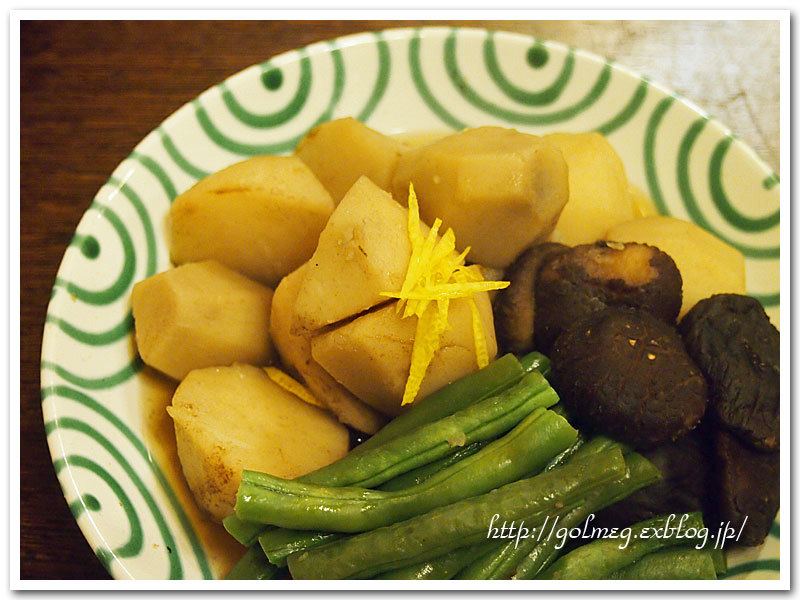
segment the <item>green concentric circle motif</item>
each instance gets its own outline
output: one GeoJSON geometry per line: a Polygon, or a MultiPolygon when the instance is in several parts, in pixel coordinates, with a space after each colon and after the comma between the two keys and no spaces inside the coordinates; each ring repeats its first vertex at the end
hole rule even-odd
{"type": "MultiPolygon", "coordinates": [[[[214,574],[207,552],[170,483],[145,443],[137,399],[142,395],[142,364],[135,351],[129,296],[133,283],[170,267],[162,223],[173,199],[202,177],[242,159],[258,154],[289,153],[310,127],[332,118],[351,115],[384,132],[456,129],[487,124],[504,125],[528,132],[595,130],[607,136],[623,158],[630,181],[649,193],[660,213],[690,219],[740,249],[747,258],[749,292],[760,299],[776,323],[780,312],[780,179],[726,128],[663,88],[604,59],[559,44],[518,35],[470,29],[420,28],[368,33],[316,44],[278,56],[245,70],[201,94],[162,123],[125,158],[88,207],[59,268],[47,314],[42,353],[42,407],[53,460],[69,506],[97,555],[114,577],[211,578],[214,574]]],[[[729,577],[776,577],[780,571],[778,521],[758,556],[731,554],[729,577]]]]}

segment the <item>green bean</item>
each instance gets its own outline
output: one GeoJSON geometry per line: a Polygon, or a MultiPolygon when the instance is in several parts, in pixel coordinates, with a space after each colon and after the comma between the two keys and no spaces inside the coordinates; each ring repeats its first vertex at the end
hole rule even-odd
{"type": "Polygon", "coordinates": [[[449,467],[478,452],[483,448],[490,443],[490,440],[483,440],[466,446],[452,454],[443,458],[400,475],[377,487],[377,489],[385,491],[395,491],[408,488],[422,483],[438,472],[449,467]]]}
{"type": "Polygon", "coordinates": [[[457,448],[481,440],[491,439],[511,429],[537,407],[550,407],[558,401],[557,395],[540,373],[535,371],[525,375],[518,383],[499,394],[479,401],[453,414],[422,426],[406,434],[393,439],[371,451],[356,454],[352,452],[338,461],[298,479],[303,482],[336,487],[351,486],[370,488],[377,486],[400,474],[437,460],[454,452],[457,448]]]}
{"type": "Polygon", "coordinates": [[[438,557],[461,547],[490,539],[493,520],[524,521],[531,527],[539,526],[547,516],[564,514],[579,504],[590,491],[607,482],[621,477],[625,472],[625,461],[620,451],[614,449],[580,460],[575,460],[557,469],[511,483],[487,493],[434,509],[422,515],[289,556],[287,564],[295,579],[323,579],[368,578],[381,572],[397,569],[438,557]]]}
{"type": "MultiPolygon", "coordinates": [[[[583,433],[579,432],[578,437],[572,446],[571,446],[555,457],[551,461],[544,469],[546,471],[557,467],[565,463],[572,458],[590,455],[612,447],[619,447],[625,455],[631,450],[628,447],[605,436],[596,436],[588,439],[583,433]]],[[[565,412],[556,410],[561,404],[561,402],[550,409],[566,419],[567,419],[565,412]]]]}
{"type": "Polygon", "coordinates": [[[375,434],[352,450],[350,454],[359,454],[377,447],[389,441],[413,431],[422,426],[457,412],[480,400],[490,397],[518,382],[526,372],[518,359],[513,354],[507,354],[492,362],[484,368],[457,380],[447,385],[423,399],[414,403],[411,409],[395,418],[375,434]]]}
{"type": "Polygon", "coordinates": [[[244,470],[236,504],[236,513],[247,520],[294,529],[315,529],[337,532],[353,532],[366,531],[407,519],[443,505],[481,494],[542,470],[549,460],[574,442],[577,433],[564,418],[543,408],[537,408],[509,433],[477,453],[435,474],[423,483],[406,489],[390,492],[352,487],[327,487],[288,480],[244,470]]]}
{"type": "Polygon", "coordinates": [[[647,554],[632,564],[610,574],[606,579],[641,580],[711,580],[716,579],[716,574],[712,552],[691,547],[677,547],[662,550],[647,554]]]}
{"type": "Polygon", "coordinates": [[[558,559],[540,575],[539,579],[604,579],[612,573],[625,567],[651,552],[686,542],[686,537],[682,537],[674,529],[680,524],[684,533],[693,528],[697,530],[704,527],[701,513],[688,513],[684,515],[665,515],[641,522],[631,527],[620,530],[618,537],[604,537],[579,547],[558,559]],[[668,527],[672,529],[668,535],[654,536],[654,532],[664,532],[668,527]]]}
{"type": "Polygon", "coordinates": [[[250,547],[257,543],[259,536],[264,532],[264,525],[250,522],[237,517],[234,513],[223,519],[223,526],[228,533],[242,545],[246,547],[250,547]]]}
{"type": "Polygon", "coordinates": [[[280,570],[269,562],[260,547],[254,546],[247,551],[243,557],[224,578],[230,580],[255,580],[274,579],[278,575],[280,570]]]}
{"type": "Polygon", "coordinates": [[[574,456],[576,458],[587,456],[598,453],[610,448],[618,448],[622,451],[623,455],[627,455],[631,451],[629,447],[608,437],[600,435],[596,435],[585,442],[576,452],[574,456]]]}
{"type": "Polygon", "coordinates": [[[444,580],[451,579],[468,564],[495,548],[501,540],[488,540],[474,546],[467,546],[457,549],[450,553],[416,564],[407,567],[378,574],[374,579],[409,580],[444,580]]]}
{"type": "Polygon", "coordinates": [[[278,567],[286,567],[286,559],[292,553],[322,545],[343,538],[342,534],[314,531],[299,531],[280,528],[270,528],[258,538],[260,548],[270,563],[278,567]]]}
{"type": "Polygon", "coordinates": [[[578,436],[572,445],[557,455],[545,466],[544,471],[548,471],[558,467],[564,464],[586,443],[587,439],[581,432],[578,432],[578,436]]]}
{"type": "Polygon", "coordinates": [[[546,356],[536,351],[534,351],[518,358],[518,359],[523,369],[526,373],[535,370],[541,372],[546,379],[550,380],[551,366],[551,360],[546,356]]]}

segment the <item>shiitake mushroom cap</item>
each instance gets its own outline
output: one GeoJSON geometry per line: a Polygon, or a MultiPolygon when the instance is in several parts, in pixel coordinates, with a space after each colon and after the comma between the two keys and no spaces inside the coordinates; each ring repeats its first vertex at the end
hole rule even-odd
{"type": "Polygon", "coordinates": [[[542,264],[546,261],[569,250],[568,246],[552,241],[531,246],[519,255],[506,271],[503,277],[511,283],[506,289],[498,291],[494,301],[495,328],[498,344],[502,351],[523,354],[534,350],[534,333],[535,311],[534,301],[536,280],[542,264]]]}
{"type": "Polygon", "coordinates": [[[553,386],[578,425],[629,444],[638,449],[646,449],[675,439],[696,426],[705,412],[707,401],[706,383],[700,371],[686,352],[680,336],[674,327],[645,310],[625,307],[606,307],[592,313],[573,326],[565,329],[557,339],[551,353],[553,386]]]}
{"type": "Polygon", "coordinates": [[[581,245],[553,256],[540,267],[535,287],[535,305],[536,311],[535,334],[536,349],[546,353],[561,332],[590,313],[609,306],[624,306],[641,308],[649,311],[667,323],[674,323],[680,310],[682,281],[679,271],[671,257],[657,248],[644,244],[599,241],[593,244],[581,245]]]}
{"type": "Polygon", "coordinates": [[[705,376],[709,386],[711,412],[718,423],[754,448],[764,451],[778,451],[780,442],[780,335],[769,319],[760,303],[754,298],[736,294],[718,294],[697,303],[682,319],[679,327],[688,351],[705,376]]]}
{"type": "Polygon", "coordinates": [[[729,523],[738,534],[738,543],[747,546],[758,546],[764,541],[780,506],[780,452],[761,452],[753,449],[729,432],[718,427],[715,432],[714,440],[717,501],[717,511],[716,518],[722,523],[729,523]]]}

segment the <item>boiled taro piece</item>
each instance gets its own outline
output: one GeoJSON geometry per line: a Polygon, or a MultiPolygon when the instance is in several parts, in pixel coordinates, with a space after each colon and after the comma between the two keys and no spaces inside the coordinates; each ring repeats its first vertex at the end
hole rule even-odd
{"type": "Polygon", "coordinates": [[[728,522],[737,533],[742,530],[737,543],[748,546],[756,546],[761,544],[766,537],[778,510],[780,502],[780,453],[770,453],[754,450],[726,431],[718,429],[715,437],[716,469],[718,480],[718,519],[723,523],[728,522]]]}
{"type": "Polygon", "coordinates": [[[703,376],[686,352],[679,334],[673,327],[645,310],[622,307],[607,307],[593,313],[576,325],[565,330],[557,339],[551,353],[553,385],[578,425],[629,444],[638,449],[647,449],[676,439],[696,426],[705,412],[707,401],[707,390],[703,376]]]}
{"type": "Polygon", "coordinates": [[[561,332],[590,313],[608,306],[623,306],[644,308],[668,323],[674,323],[681,305],[681,276],[674,262],[668,255],[656,248],[645,244],[608,242],[600,242],[578,246],[545,262],[539,272],[535,290],[535,301],[537,315],[535,333],[537,349],[546,353],[561,332]]]}
{"type": "Polygon", "coordinates": [[[596,525],[601,526],[618,527],[623,528],[633,524],[659,515],[703,511],[708,507],[708,491],[710,484],[711,469],[710,448],[706,438],[706,432],[700,432],[698,427],[674,441],[659,445],[652,449],[640,453],[662,473],[662,480],[635,492],[621,501],[610,506],[596,515],[596,525]]]}
{"type": "Polygon", "coordinates": [[[682,320],[679,327],[688,351],[703,372],[709,385],[710,404],[714,420],[753,447],[765,451],[778,451],[780,441],[780,373],[779,369],[780,351],[780,337],[758,301],[751,297],[734,294],[719,294],[698,302],[682,320]]]}
{"type": "Polygon", "coordinates": [[[568,246],[552,242],[544,242],[530,247],[517,257],[507,270],[503,278],[511,282],[508,288],[498,291],[494,303],[496,336],[500,345],[505,352],[524,354],[534,349],[534,292],[538,273],[544,262],[557,255],[569,250],[568,246]]]}

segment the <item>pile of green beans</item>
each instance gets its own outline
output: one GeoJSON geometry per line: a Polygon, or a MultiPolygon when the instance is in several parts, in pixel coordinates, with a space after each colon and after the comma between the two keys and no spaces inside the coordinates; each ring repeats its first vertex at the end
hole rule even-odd
{"type": "MultiPolygon", "coordinates": [[[[363,471],[359,469],[359,457],[381,450],[386,443],[414,432],[421,427],[465,409],[475,403],[492,397],[518,383],[526,374],[536,371],[548,376],[551,362],[545,356],[537,352],[532,352],[518,359],[513,354],[506,354],[478,371],[449,384],[414,405],[412,409],[394,419],[373,436],[355,448],[342,460],[302,477],[298,481],[315,483],[328,486],[355,484],[359,476],[363,478],[363,471]]],[[[256,543],[266,530],[264,525],[247,521],[234,514],[226,518],[223,523],[226,530],[241,544],[249,547],[256,543]]],[[[405,465],[409,471],[417,467],[405,465]]]]}
{"type": "Polygon", "coordinates": [[[395,491],[372,490],[356,487],[328,487],[286,480],[260,473],[244,471],[236,506],[236,513],[245,519],[295,529],[319,529],[324,531],[345,532],[366,531],[401,521],[468,497],[478,495],[542,470],[551,458],[571,445],[578,433],[559,415],[538,407],[508,434],[494,441],[480,451],[433,475],[421,484],[395,491]]]}
{"type": "Polygon", "coordinates": [[[585,496],[597,487],[624,476],[626,469],[625,461],[619,449],[610,449],[596,455],[572,461],[556,469],[508,484],[485,494],[462,500],[395,524],[375,529],[306,551],[290,555],[287,562],[291,575],[297,579],[327,579],[368,578],[385,571],[407,567],[448,553],[458,548],[478,543],[486,539],[488,526],[495,514],[507,520],[524,521],[530,527],[540,526],[548,516],[561,515],[582,503],[585,496]]]}
{"type": "MultiPolygon", "coordinates": [[[[557,556],[561,539],[551,534],[516,540],[511,540],[468,566],[457,575],[456,579],[531,579],[557,556]]],[[[560,528],[568,530],[579,525],[590,515],[616,502],[637,490],[660,480],[660,472],[648,461],[638,454],[631,453],[625,455],[626,471],[624,476],[588,494],[582,504],[563,516],[557,524],[560,528]]],[[[627,449],[622,445],[606,438],[595,438],[582,446],[575,454],[571,460],[588,457],[614,447],[624,453],[627,449]]]]}
{"type": "Polygon", "coordinates": [[[599,539],[579,547],[559,558],[537,578],[544,579],[607,579],[615,573],[632,565],[648,554],[673,546],[684,545],[693,541],[680,536],[677,531],[670,535],[653,536],[651,532],[663,531],[668,527],[674,528],[680,522],[685,531],[698,530],[704,527],[701,513],[686,513],[686,515],[665,515],[644,521],[629,528],[630,533],[624,540],[610,537],[599,539]]]}
{"type": "Polygon", "coordinates": [[[477,402],[495,395],[515,384],[527,373],[537,371],[548,379],[550,372],[550,361],[546,356],[537,352],[532,352],[519,358],[511,354],[504,355],[478,371],[460,378],[414,404],[412,409],[396,417],[379,431],[352,450],[351,453],[357,456],[402,435],[409,433],[422,426],[448,416],[477,402]]]}
{"type": "MultiPolygon", "coordinates": [[[[248,520],[301,529],[320,526],[327,534],[330,530],[353,531],[365,527],[364,522],[376,527],[381,510],[386,524],[418,514],[423,508],[439,506],[448,498],[452,501],[489,490],[542,468],[538,461],[546,460],[574,441],[577,433],[563,418],[553,413],[543,413],[545,407],[557,402],[557,397],[540,373],[534,371],[524,375],[518,384],[493,397],[482,400],[460,411],[390,441],[360,456],[374,464],[400,465],[395,456],[407,456],[410,449],[437,446],[442,453],[450,446],[444,442],[455,437],[467,444],[474,439],[483,442],[505,432],[516,421],[532,413],[540,414],[542,421],[534,426],[532,421],[519,432],[491,444],[473,457],[467,456],[451,465],[440,459],[438,474],[429,473],[427,487],[415,486],[415,493],[368,492],[360,487],[350,490],[350,505],[339,511],[339,526],[332,526],[334,498],[344,499],[346,492],[337,487],[326,492],[325,502],[312,498],[308,499],[314,510],[301,514],[305,521],[298,520],[297,497],[276,501],[277,488],[291,488],[302,494],[312,488],[300,479],[289,482],[261,474],[245,472],[237,501],[237,516],[248,520]],[[378,498],[384,500],[377,509],[370,503],[371,516],[358,505],[378,498]],[[275,512],[288,507],[290,521],[279,519],[275,512]],[[315,514],[325,520],[313,522],[315,514]],[[264,488],[270,485],[276,486],[271,491],[264,488]]],[[[318,546],[337,538],[303,531],[294,535],[271,529],[261,533],[258,540],[271,562],[281,567],[290,553],[318,546]]],[[[349,473],[370,473],[364,463],[354,468],[349,473]]]]}
{"type": "Polygon", "coordinates": [[[377,487],[377,489],[385,491],[395,491],[404,489],[421,484],[437,473],[458,463],[464,459],[475,454],[485,447],[489,443],[488,439],[470,444],[443,458],[400,475],[377,487]]]}
{"type": "Polygon", "coordinates": [[[508,431],[538,407],[549,407],[558,402],[558,397],[541,373],[534,371],[524,375],[519,382],[501,393],[476,402],[450,415],[418,427],[381,445],[359,453],[352,452],[341,459],[301,478],[303,482],[335,487],[354,486],[368,488],[375,487],[401,474],[452,454],[460,447],[479,441],[492,439],[508,431]]]}

